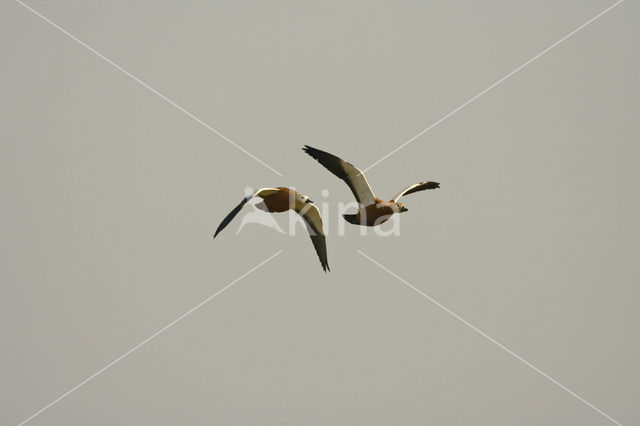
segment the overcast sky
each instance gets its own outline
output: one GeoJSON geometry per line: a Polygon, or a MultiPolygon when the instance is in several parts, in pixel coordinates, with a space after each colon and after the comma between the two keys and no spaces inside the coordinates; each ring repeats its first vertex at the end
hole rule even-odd
{"type": "MultiPolygon", "coordinates": [[[[0,247],[0,424],[18,424],[274,254],[283,252],[34,418],[29,425],[514,425],[612,425],[603,413],[624,424],[639,424],[639,225],[640,6],[625,1],[365,173],[377,196],[387,200],[407,185],[426,179],[441,182],[441,189],[407,195],[398,236],[361,235],[357,226],[346,224],[345,236],[337,236],[337,204],[354,200],[347,186],[300,150],[304,143],[334,153],[364,169],[614,4],[614,0],[349,2],[202,2],[58,1],[28,0],[29,6],[115,63],[110,64],[13,0],[0,3],[0,141],[1,240],[0,247]],[[290,186],[327,205],[329,273],[324,273],[304,231],[290,237],[254,223],[235,236],[240,217],[213,241],[210,234],[240,199],[245,187],[290,186]],[[361,251],[579,396],[581,401],[356,251],[361,251]],[[280,173],[281,177],[197,121],[195,116],[280,173]],[[190,113],[193,118],[116,68],[116,64],[190,113]]],[[[287,213],[274,218],[286,229],[287,213]]]]}

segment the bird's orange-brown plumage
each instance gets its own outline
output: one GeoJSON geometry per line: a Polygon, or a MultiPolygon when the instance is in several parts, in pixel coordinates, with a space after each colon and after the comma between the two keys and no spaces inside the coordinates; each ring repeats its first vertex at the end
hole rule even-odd
{"type": "Polygon", "coordinates": [[[354,215],[345,215],[345,219],[351,223],[360,225],[373,226],[381,224],[387,221],[398,210],[394,208],[394,203],[383,201],[376,197],[376,203],[362,208],[354,215]]]}
{"type": "Polygon", "coordinates": [[[280,187],[276,187],[279,191],[271,195],[263,197],[263,203],[267,208],[269,212],[284,212],[294,208],[295,200],[295,192],[288,188],[280,187]]]}

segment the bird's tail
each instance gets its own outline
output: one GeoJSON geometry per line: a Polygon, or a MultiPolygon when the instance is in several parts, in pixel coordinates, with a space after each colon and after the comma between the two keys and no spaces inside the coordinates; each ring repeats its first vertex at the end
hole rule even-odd
{"type": "Polygon", "coordinates": [[[360,225],[360,221],[358,219],[358,215],[356,214],[343,214],[344,219],[351,224],[360,225]]]}

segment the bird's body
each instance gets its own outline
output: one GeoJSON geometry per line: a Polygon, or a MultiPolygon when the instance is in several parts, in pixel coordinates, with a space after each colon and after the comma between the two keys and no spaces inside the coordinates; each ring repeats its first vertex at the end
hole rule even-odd
{"type": "Polygon", "coordinates": [[[358,168],[336,156],[321,150],[305,145],[304,151],[347,184],[351,190],[359,205],[359,211],[355,214],[348,214],[342,215],[349,223],[366,226],[375,226],[385,222],[394,214],[408,211],[403,204],[398,202],[399,198],[405,195],[422,190],[439,188],[439,183],[430,181],[417,183],[406,188],[396,195],[389,201],[385,201],[375,196],[364,175],[358,168]]]}
{"type": "Polygon", "coordinates": [[[263,188],[255,192],[247,194],[241,201],[223,220],[214,234],[214,238],[223,230],[240,211],[247,202],[255,197],[259,197],[263,199],[255,206],[262,210],[273,213],[278,213],[293,210],[303,218],[315,249],[317,253],[322,266],[325,272],[329,269],[327,258],[325,237],[323,231],[322,220],[319,211],[315,205],[309,200],[308,196],[298,193],[290,188],[280,187],[274,188],[263,188]]]}
{"type": "Polygon", "coordinates": [[[375,226],[386,222],[394,213],[399,212],[398,207],[393,203],[384,201],[378,198],[375,198],[375,203],[367,206],[360,206],[359,211],[355,214],[346,214],[342,216],[350,223],[358,225],[375,226]]]}
{"type": "Polygon", "coordinates": [[[301,195],[289,188],[277,187],[277,192],[262,196],[264,207],[258,204],[258,208],[262,208],[266,211],[273,213],[285,212],[296,208],[296,195],[301,195]]]}

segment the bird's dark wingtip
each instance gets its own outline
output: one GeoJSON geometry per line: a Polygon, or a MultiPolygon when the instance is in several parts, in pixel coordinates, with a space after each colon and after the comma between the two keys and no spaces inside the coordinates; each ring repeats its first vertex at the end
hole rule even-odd
{"type": "Polygon", "coordinates": [[[318,154],[324,152],[308,145],[305,145],[302,149],[304,152],[316,159],[317,159],[318,154]]]}

